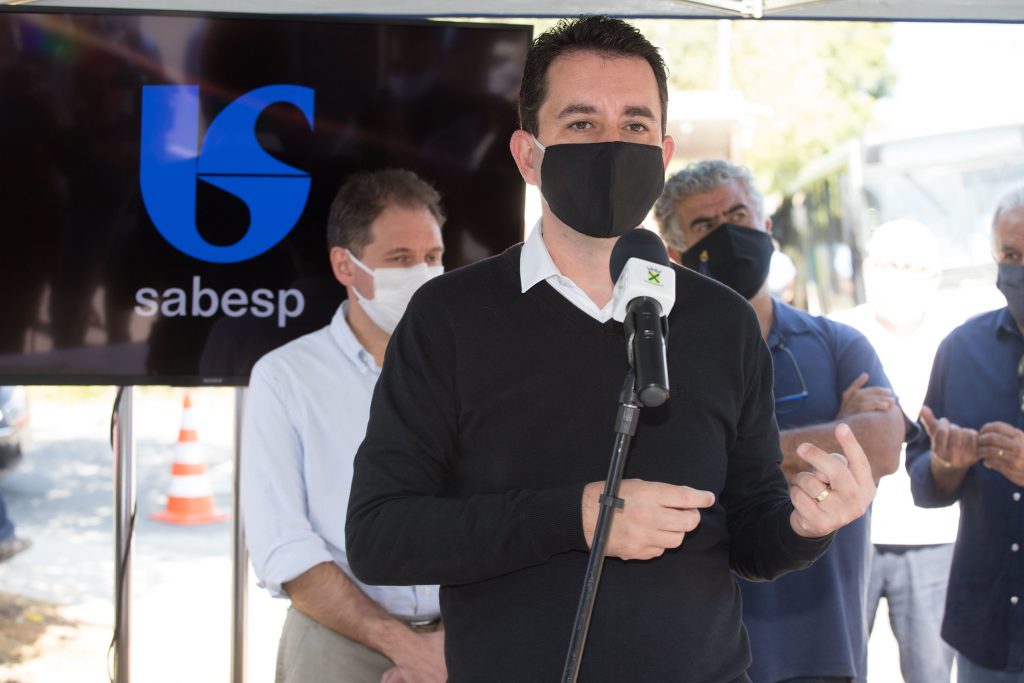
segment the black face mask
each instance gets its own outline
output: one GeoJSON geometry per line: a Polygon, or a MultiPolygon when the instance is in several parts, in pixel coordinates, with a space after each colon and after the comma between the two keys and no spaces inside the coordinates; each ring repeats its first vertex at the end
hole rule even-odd
{"type": "Polygon", "coordinates": [[[664,183],[662,148],[654,145],[623,142],[560,144],[545,148],[536,143],[545,152],[541,168],[541,192],[555,216],[579,233],[596,238],[617,237],[640,225],[661,193],[664,183]]]}
{"type": "Polygon", "coordinates": [[[1021,325],[1024,320],[1024,265],[998,263],[997,287],[1005,297],[1011,314],[1017,324],[1021,325]]]}
{"type": "Polygon", "coordinates": [[[682,254],[683,265],[723,283],[748,300],[758,293],[766,280],[774,247],[770,234],[761,230],[730,224],[722,224],[682,254]]]}

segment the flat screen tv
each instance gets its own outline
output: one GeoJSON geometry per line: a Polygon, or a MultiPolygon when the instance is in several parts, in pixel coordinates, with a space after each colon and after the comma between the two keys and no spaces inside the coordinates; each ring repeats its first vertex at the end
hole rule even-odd
{"type": "Polygon", "coordinates": [[[345,294],[329,270],[325,233],[328,207],[342,181],[353,172],[386,168],[409,168],[433,183],[441,194],[448,218],[444,231],[449,269],[498,253],[522,238],[524,187],[508,151],[508,139],[516,125],[515,104],[531,27],[472,23],[123,11],[57,12],[6,8],[0,12],[0,251],[0,384],[243,385],[255,360],[275,346],[327,324],[345,294]]]}

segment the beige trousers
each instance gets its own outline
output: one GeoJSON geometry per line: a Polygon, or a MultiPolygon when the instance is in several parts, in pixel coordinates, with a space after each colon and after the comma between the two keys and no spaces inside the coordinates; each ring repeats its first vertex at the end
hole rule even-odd
{"type": "Polygon", "coordinates": [[[383,672],[395,665],[387,657],[361,644],[343,637],[293,608],[289,608],[280,638],[275,683],[379,683],[383,672]]]}

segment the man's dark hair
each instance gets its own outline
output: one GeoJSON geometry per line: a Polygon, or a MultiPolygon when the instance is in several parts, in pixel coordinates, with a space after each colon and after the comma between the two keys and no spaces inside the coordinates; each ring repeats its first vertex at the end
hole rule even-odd
{"type": "Polygon", "coordinates": [[[364,247],[371,241],[370,227],[384,210],[390,207],[398,207],[411,210],[426,209],[434,216],[439,226],[443,226],[446,217],[441,206],[441,197],[432,185],[411,171],[400,169],[387,169],[373,172],[360,172],[350,176],[341,187],[333,200],[328,217],[327,238],[328,248],[339,247],[345,248],[360,256],[364,247]]]}
{"type": "Polygon", "coordinates": [[[519,101],[520,128],[538,136],[538,111],[547,95],[546,76],[551,63],[558,57],[581,52],[591,52],[608,57],[635,57],[645,59],[651,67],[657,82],[661,107],[662,135],[666,132],[668,99],[667,70],[659,51],[633,26],[621,20],[604,16],[587,15],[572,19],[562,19],[556,26],[537,37],[527,54],[519,101]]]}

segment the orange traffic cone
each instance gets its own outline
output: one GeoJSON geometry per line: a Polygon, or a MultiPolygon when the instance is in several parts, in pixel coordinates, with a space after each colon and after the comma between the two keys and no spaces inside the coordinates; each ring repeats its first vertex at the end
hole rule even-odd
{"type": "Polygon", "coordinates": [[[215,510],[211,486],[195,428],[190,395],[186,393],[184,399],[182,421],[171,472],[172,478],[165,511],[152,514],[153,519],[173,524],[184,525],[193,525],[217,522],[227,519],[229,515],[215,510]]]}

